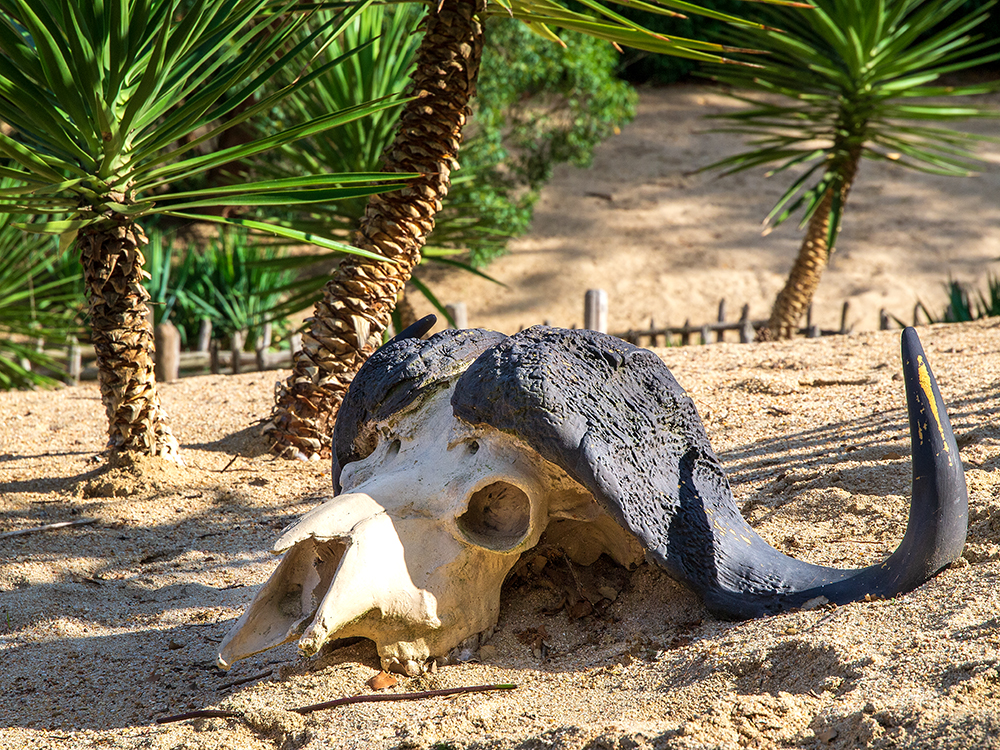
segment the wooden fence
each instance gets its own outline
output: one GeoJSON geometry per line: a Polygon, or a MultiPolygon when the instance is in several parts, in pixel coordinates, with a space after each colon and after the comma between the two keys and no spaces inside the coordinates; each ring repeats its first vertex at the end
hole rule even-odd
{"type": "MultiPolygon", "coordinates": [[[[201,374],[235,373],[290,368],[294,352],[301,348],[301,334],[293,334],[287,341],[287,347],[273,351],[271,345],[270,325],[266,325],[254,351],[243,351],[243,336],[240,332],[230,337],[230,348],[220,349],[219,341],[211,338],[211,322],[205,319],[202,324],[195,351],[181,351],[179,331],[172,323],[166,323],[154,327],[155,373],[158,382],[171,382],[182,376],[201,374]]],[[[61,379],[69,385],[75,385],[82,381],[97,379],[96,352],[92,345],[81,344],[73,337],[67,346],[47,348],[43,342],[38,342],[37,349],[45,353],[57,363],[58,371],[45,373],[61,379]]]]}
{"type": "MultiPolygon", "coordinates": [[[[291,368],[294,353],[301,348],[301,334],[292,335],[285,343],[287,347],[272,351],[270,325],[266,327],[253,352],[243,351],[243,334],[232,334],[229,350],[223,350],[212,336],[212,325],[207,319],[202,322],[195,351],[181,351],[179,331],[169,322],[154,328],[156,378],[161,382],[170,382],[184,375],[231,373],[291,368]]],[[[613,334],[638,346],[657,346],[701,344],[724,341],[727,333],[732,332],[740,343],[752,343],[759,329],[766,325],[766,319],[751,319],[749,305],[743,305],[738,320],[728,321],[726,315],[727,302],[724,298],[719,304],[716,321],[694,326],[687,319],[682,326],[659,326],[651,319],[648,328],[613,334]]],[[[97,379],[96,356],[93,346],[79,344],[74,338],[68,346],[46,348],[40,340],[37,347],[57,362],[61,369],[50,374],[70,384],[97,379]]],[[[608,296],[604,290],[592,289],[586,292],[584,302],[584,328],[608,332],[608,296]]],[[[808,312],[805,326],[799,329],[800,334],[810,338],[848,334],[849,302],[843,302],[839,329],[823,329],[813,323],[811,306],[808,312]]],[[[467,307],[462,302],[446,306],[458,329],[468,327],[467,307]]],[[[879,328],[886,330],[902,322],[882,309],[880,313],[879,328]]],[[[918,303],[913,310],[913,324],[917,326],[923,306],[918,303]]]]}
{"type": "MultiPolygon", "coordinates": [[[[724,341],[727,332],[736,332],[739,343],[752,343],[756,338],[757,331],[766,326],[768,321],[764,319],[751,319],[749,305],[743,305],[739,319],[730,323],[726,318],[726,300],[722,299],[719,304],[716,322],[693,326],[687,319],[682,326],[668,326],[658,327],[651,318],[648,329],[636,330],[632,329],[616,335],[633,344],[650,346],[669,345],[690,345],[694,336],[698,336],[698,343],[705,344],[724,341]]],[[[805,325],[798,330],[799,334],[809,338],[832,335],[843,335],[850,332],[847,322],[850,308],[849,303],[845,301],[842,307],[840,325],[839,329],[824,329],[813,323],[811,305],[807,312],[805,325]]]]}

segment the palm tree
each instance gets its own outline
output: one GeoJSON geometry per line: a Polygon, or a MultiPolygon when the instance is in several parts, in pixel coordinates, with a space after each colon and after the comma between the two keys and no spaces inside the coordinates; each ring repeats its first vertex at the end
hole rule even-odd
{"type": "MultiPolygon", "coordinates": [[[[369,194],[404,184],[385,175],[321,175],[168,193],[171,183],[328,129],[390,105],[386,102],[332,112],[319,120],[248,143],[212,150],[220,135],[305,87],[323,66],[276,93],[246,106],[266,78],[286,64],[303,65],[312,45],[337,34],[364,6],[350,10],[300,41],[296,33],[306,19],[293,0],[106,0],[102,3],[43,0],[0,0],[0,154],[0,175],[15,182],[0,191],[0,212],[48,217],[44,221],[21,223],[24,229],[59,234],[79,252],[83,266],[103,404],[108,415],[111,461],[137,452],[177,460],[179,450],[156,392],[152,359],[152,333],[148,324],[143,249],[148,240],[138,220],[157,214],[227,223],[221,216],[199,214],[199,209],[218,206],[278,206],[369,194]]],[[[234,223],[350,252],[365,252],[272,224],[237,219],[234,223]]]]}
{"type": "MultiPolygon", "coordinates": [[[[340,265],[326,284],[290,376],[279,390],[266,431],[275,452],[288,457],[313,458],[329,454],[331,426],[349,383],[368,355],[381,343],[393,309],[420,258],[421,251],[449,189],[451,172],[455,169],[470,102],[474,95],[483,43],[481,18],[488,13],[516,18],[555,43],[561,43],[552,26],[578,31],[615,43],[705,61],[719,61],[727,50],[722,45],[664,36],[649,32],[594,0],[580,0],[594,15],[572,11],[555,0],[500,0],[488,10],[485,0],[443,0],[428,6],[423,37],[408,92],[411,98],[402,110],[394,141],[383,155],[384,172],[419,172],[422,176],[399,193],[372,196],[360,225],[355,244],[382,258],[352,257],[340,265]]],[[[643,6],[663,15],[677,15],[671,7],[753,27],[746,21],[685,3],[661,0],[660,6],[643,6]]],[[[804,5],[786,0],[766,0],[788,6],[804,5]]]]}
{"type": "Polygon", "coordinates": [[[784,29],[784,33],[767,30],[739,34],[739,41],[770,53],[762,70],[734,68],[719,71],[715,78],[738,89],[765,93],[764,101],[740,94],[735,97],[751,104],[751,108],[718,116],[734,124],[717,130],[751,135],[754,148],[711,164],[704,169],[724,168],[728,174],[763,165],[775,165],[767,176],[790,169],[800,172],[764,221],[775,227],[801,208],[806,235],[785,285],[777,297],[762,338],[790,338],[811,301],[835,244],[849,193],[862,159],[887,160],[915,170],[964,177],[974,167],[976,136],[924,124],[932,120],[944,121],[999,114],[968,103],[950,104],[939,98],[979,94],[996,89],[996,84],[942,85],[941,77],[998,59],[1000,53],[986,51],[994,41],[980,42],[970,32],[987,18],[990,1],[969,14],[956,15],[964,0],[814,0],[815,10],[775,12],[769,23],[784,29]]]}

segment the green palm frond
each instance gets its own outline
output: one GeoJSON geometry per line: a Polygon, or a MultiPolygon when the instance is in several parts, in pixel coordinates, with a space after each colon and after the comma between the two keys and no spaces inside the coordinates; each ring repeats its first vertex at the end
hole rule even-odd
{"type": "MultiPolygon", "coordinates": [[[[315,77],[315,84],[271,110],[267,119],[258,118],[249,124],[259,132],[269,129],[285,130],[314,121],[328,112],[343,110],[359,97],[394,103],[362,120],[354,120],[333,132],[316,134],[299,143],[283,145],[271,158],[254,162],[254,173],[269,180],[294,179],[297,175],[320,174],[337,168],[347,172],[370,173],[380,169],[383,153],[394,137],[399,111],[420,40],[416,31],[422,15],[417,8],[403,5],[389,10],[374,4],[344,26],[342,33],[316,55],[313,64],[323,72],[315,77]],[[330,65],[336,59],[344,60],[341,64],[330,65]]],[[[368,197],[360,193],[337,200],[318,200],[298,211],[297,224],[334,237],[345,238],[355,231],[368,197]]],[[[290,68],[278,73],[268,85],[268,90],[279,90],[293,83],[298,72],[290,68]]],[[[311,33],[311,25],[325,22],[329,12],[319,11],[301,33],[311,33]]]]}
{"type": "MultiPolygon", "coordinates": [[[[721,44],[654,33],[616,12],[608,5],[596,0],[579,0],[578,5],[584,7],[585,11],[574,10],[558,0],[499,0],[488,8],[487,13],[510,16],[527,24],[536,33],[557,43],[561,43],[551,27],[575,31],[620,45],[652,52],[706,62],[746,63],[727,56],[735,52],[748,52],[748,50],[721,44]]],[[[660,15],[682,17],[689,14],[707,17],[737,26],[763,30],[765,25],[692,3],[675,0],[654,0],[650,3],[639,0],[610,0],[616,4],[660,15]]],[[[758,0],[771,5],[804,8],[810,4],[791,0],[758,0]]]]}

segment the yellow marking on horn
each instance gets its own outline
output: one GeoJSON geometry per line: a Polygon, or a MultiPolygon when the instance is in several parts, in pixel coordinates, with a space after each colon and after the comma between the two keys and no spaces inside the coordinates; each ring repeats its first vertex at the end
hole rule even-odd
{"type": "MultiPolygon", "coordinates": [[[[937,426],[939,433],[942,437],[943,449],[946,453],[951,453],[947,442],[944,438],[944,431],[932,386],[930,372],[926,363],[922,356],[918,356],[918,377],[920,386],[924,393],[937,426]]],[[[951,456],[949,455],[948,460],[951,465],[951,456]]]]}
{"type": "MultiPolygon", "coordinates": [[[[944,432],[930,378],[930,373],[926,363],[922,357],[918,357],[918,374],[920,386],[924,393],[938,428],[939,434],[943,435],[944,432]]],[[[948,447],[945,443],[944,449],[948,452],[948,447]]]]}

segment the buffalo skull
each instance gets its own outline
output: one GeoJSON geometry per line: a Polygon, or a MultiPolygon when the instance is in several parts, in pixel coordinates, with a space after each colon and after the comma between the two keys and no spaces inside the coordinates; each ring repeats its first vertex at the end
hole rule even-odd
{"type": "Polygon", "coordinates": [[[964,545],[967,523],[967,496],[961,462],[941,398],[913,328],[903,333],[903,364],[913,447],[913,488],[908,528],[900,547],[883,563],[855,571],[806,564],[772,549],[742,518],[691,400],[656,355],[601,333],[536,327],[510,337],[483,330],[447,331],[425,340],[405,333],[376,352],[359,371],[342,405],[334,433],[334,495],[285,531],[273,548],[284,558],[220,646],[219,666],[294,639],[309,656],[331,639],[361,636],[375,641],[385,669],[412,674],[497,624],[501,584],[522,553],[536,546],[543,533],[577,562],[589,565],[603,553],[630,568],[646,558],[698,593],[713,612],[725,618],[748,618],[786,610],[812,601],[847,602],[871,596],[891,596],[914,588],[958,557],[964,545]]]}

